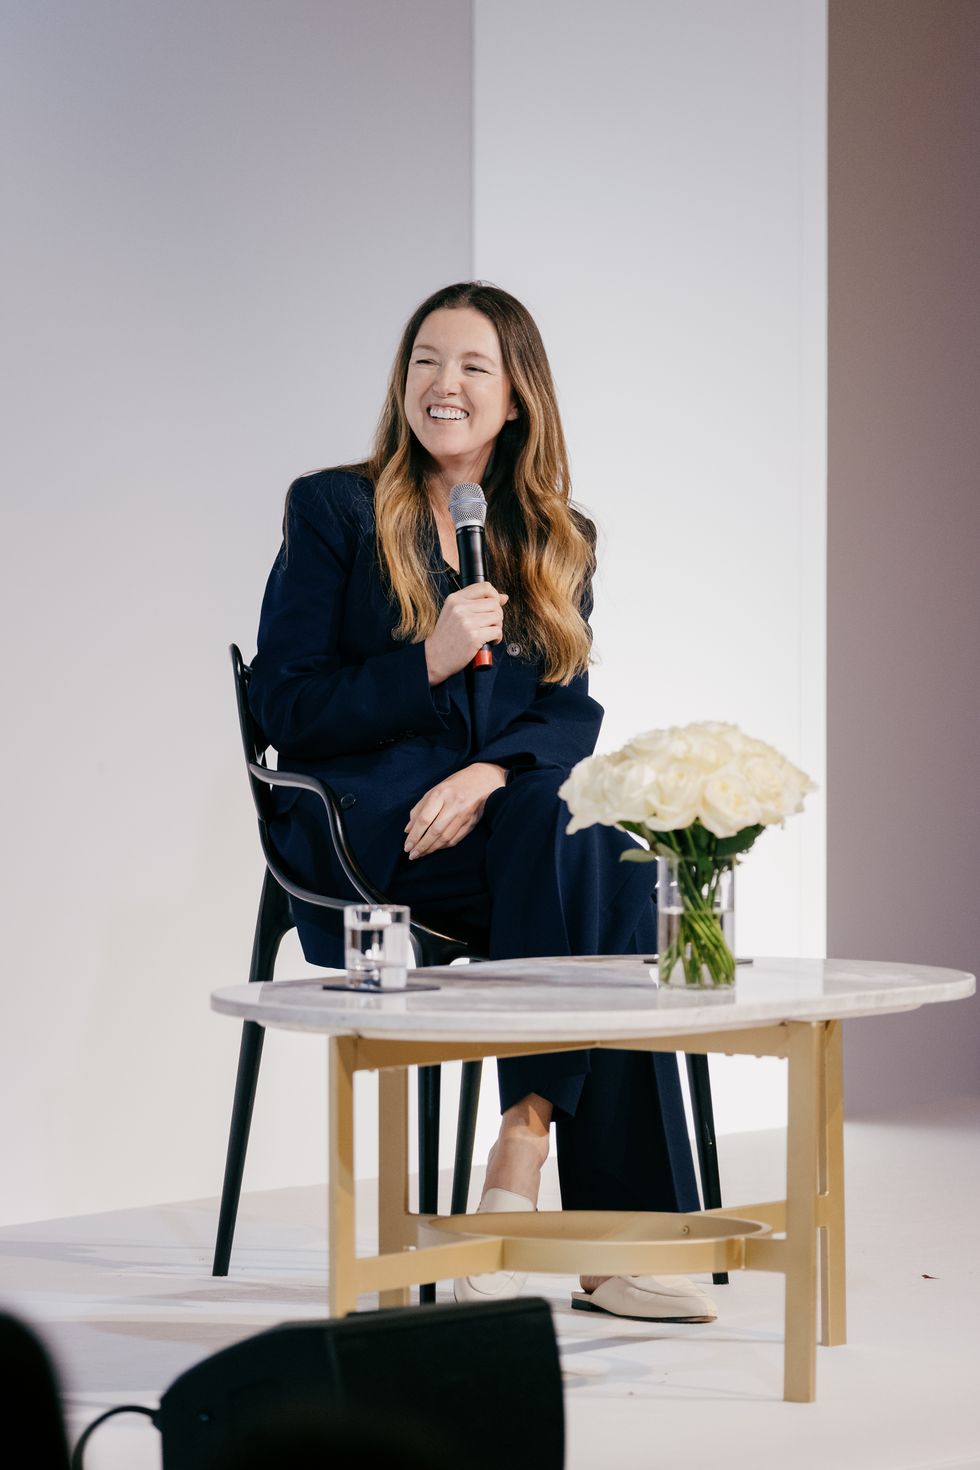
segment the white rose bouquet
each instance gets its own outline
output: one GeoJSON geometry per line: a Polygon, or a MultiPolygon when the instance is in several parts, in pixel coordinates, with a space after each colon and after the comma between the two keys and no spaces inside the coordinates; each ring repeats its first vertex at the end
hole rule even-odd
{"type": "Polygon", "coordinates": [[[707,722],[646,732],[612,754],[589,757],[577,764],[559,791],[571,811],[569,834],[594,824],[617,826],[642,838],[648,845],[622,853],[623,860],[640,862],[665,859],[669,894],[660,894],[660,976],[668,983],[723,985],[733,983],[735,971],[732,938],[719,921],[720,895],[740,857],[749,850],[764,828],[802,810],[805,794],[816,789],[811,779],[770,746],[730,724],[707,722]]]}

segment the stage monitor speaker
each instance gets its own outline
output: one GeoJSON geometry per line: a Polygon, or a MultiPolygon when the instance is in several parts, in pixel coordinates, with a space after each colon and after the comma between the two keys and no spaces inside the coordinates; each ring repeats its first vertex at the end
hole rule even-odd
{"type": "Polygon", "coordinates": [[[560,1366],[550,1310],[542,1299],[529,1298],[486,1304],[442,1305],[369,1312],[334,1321],[279,1325],[220,1352],[182,1374],[163,1395],[157,1420],[162,1436],[163,1470],[214,1470],[218,1467],[319,1464],[326,1470],[342,1465],[465,1466],[469,1470],[561,1470],[564,1459],[564,1424],[560,1366]],[[289,1440],[330,1450],[322,1459],[298,1451],[293,1460],[283,1454],[289,1440]]]}
{"type": "Polygon", "coordinates": [[[6,1449],[2,1463],[25,1463],[35,1470],[68,1470],[69,1458],[56,1376],[48,1353],[33,1330],[13,1317],[3,1312],[0,1316],[0,1421],[6,1449]],[[15,1448],[18,1432],[25,1435],[20,1453],[15,1448]]]}

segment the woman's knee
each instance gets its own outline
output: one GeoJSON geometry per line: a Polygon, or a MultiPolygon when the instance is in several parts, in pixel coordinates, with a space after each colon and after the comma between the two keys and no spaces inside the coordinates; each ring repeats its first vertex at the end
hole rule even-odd
{"type": "Polygon", "coordinates": [[[564,772],[553,768],[535,768],[513,774],[506,785],[493,795],[492,815],[494,823],[512,818],[519,812],[525,819],[532,813],[554,820],[559,817],[568,820],[568,809],[558,794],[559,789],[566,779],[564,772]]]}

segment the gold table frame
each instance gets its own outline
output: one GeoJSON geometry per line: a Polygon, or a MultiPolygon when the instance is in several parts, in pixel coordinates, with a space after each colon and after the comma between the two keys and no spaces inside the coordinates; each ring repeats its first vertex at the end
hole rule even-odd
{"type": "Polygon", "coordinates": [[[541,1042],[390,1040],[344,1035],[329,1038],[329,1304],[332,1317],[355,1311],[358,1294],[377,1291],[383,1306],[405,1305],[410,1286],[498,1269],[584,1274],[756,1270],[785,1275],[784,1399],[811,1403],[815,1396],[819,1280],[819,1342],[828,1347],[846,1342],[842,1022],[836,1020],[788,1021],[742,1029],[686,1032],[643,1038],[541,1042]],[[736,1054],[785,1058],[788,1063],[786,1199],[679,1215],[587,1211],[481,1216],[420,1216],[409,1211],[408,1126],[408,1066],[599,1047],[624,1050],[736,1054]],[[354,1077],[359,1071],[379,1072],[379,1140],[378,1255],[358,1257],[355,1238],[354,1077]]]}

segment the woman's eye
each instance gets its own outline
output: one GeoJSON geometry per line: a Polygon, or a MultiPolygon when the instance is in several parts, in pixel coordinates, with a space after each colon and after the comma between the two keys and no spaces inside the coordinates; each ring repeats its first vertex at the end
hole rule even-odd
{"type": "Polygon", "coordinates": [[[468,370],[475,372],[486,373],[488,370],[483,369],[471,364],[468,370]]]}

